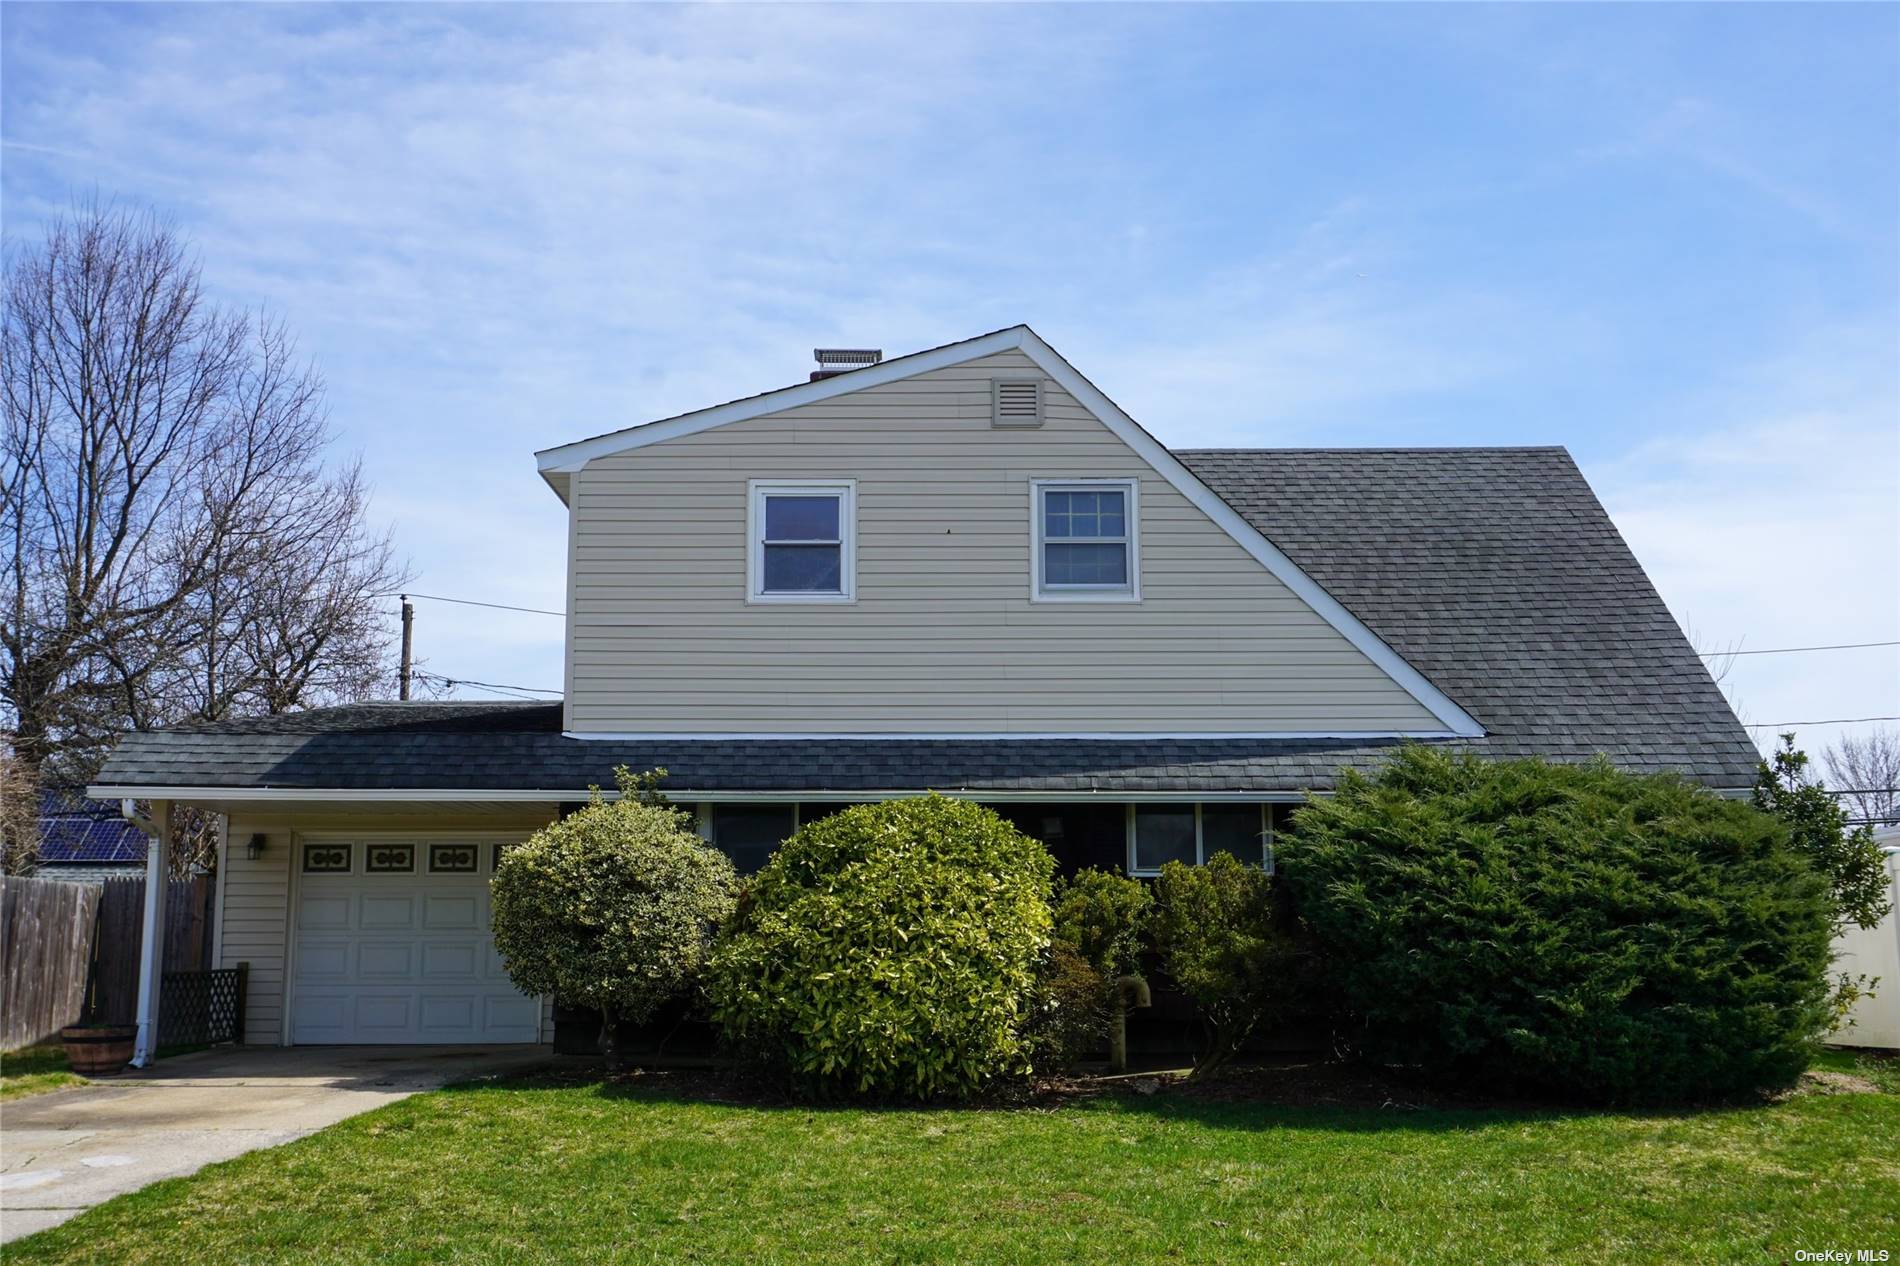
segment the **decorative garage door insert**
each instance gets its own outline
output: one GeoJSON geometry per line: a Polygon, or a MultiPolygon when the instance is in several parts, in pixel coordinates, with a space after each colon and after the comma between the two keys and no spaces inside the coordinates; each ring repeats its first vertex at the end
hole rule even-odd
{"type": "Polygon", "coordinates": [[[299,842],[290,1041],[297,1044],[531,1043],[539,1040],[541,1003],[513,989],[494,949],[490,931],[488,882],[500,844],[464,841],[303,841],[299,842]]]}

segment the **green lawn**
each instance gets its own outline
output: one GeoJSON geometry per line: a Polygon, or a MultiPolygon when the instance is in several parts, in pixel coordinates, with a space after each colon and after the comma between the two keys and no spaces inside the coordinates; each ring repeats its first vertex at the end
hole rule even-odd
{"type": "Polygon", "coordinates": [[[85,1078],[71,1072],[63,1049],[58,1047],[31,1047],[16,1051],[0,1053],[0,1101],[77,1085],[88,1084],[85,1078]]]}
{"type": "MultiPolygon", "coordinates": [[[[1316,1107],[1214,1101],[1177,1094],[1072,1101],[1054,1109],[821,1110],[678,1098],[661,1077],[607,1085],[569,1077],[462,1088],[416,1097],[278,1150],[256,1153],[118,1200],[7,1249],[7,1262],[938,1263],[1075,1263],[1786,1262],[1801,1248],[1900,1248],[1900,1097],[1890,1093],[1806,1093],[1772,1105],[1678,1114],[1316,1107]]],[[[1851,1057],[1830,1057],[1839,1072],[1859,1067],[1851,1057]]]]}

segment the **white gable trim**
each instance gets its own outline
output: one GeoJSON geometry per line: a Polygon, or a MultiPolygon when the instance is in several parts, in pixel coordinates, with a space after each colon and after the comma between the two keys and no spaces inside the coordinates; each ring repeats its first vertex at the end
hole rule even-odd
{"type": "Polygon", "coordinates": [[[846,394],[1022,347],[1024,337],[1035,338],[1026,326],[1016,326],[811,382],[807,382],[536,452],[538,470],[566,502],[566,478],[595,458],[630,451],[731,423],[827,400],[846,394]]]}
{"type": "Polygon", "coordinates": [[[821,401],[1010,350],[1021,351],[1302,600],[1445,725],[1445,736],[1480,737],[1486,732],[1478,722],[1416,670],[1183,465],[1177,458],[1028,327],[1020,325],[814,382],[810,382],[543,451],[536,454],[541,475],[562,492],[567,477],[595,458],[634,450],[732,423],[821,401]]]}
{"type": "Polygon", "coordinates": [[[1478,722],[1416,670],[1183,465],[1173,454],[1027,327],[1018,327],[1023,335],[1020,348],[1072,396],[1091,410],[1105,425],[1348,640],[1440,720],[1452,736],[1481,737],[1486,732],[1478,722]]]}

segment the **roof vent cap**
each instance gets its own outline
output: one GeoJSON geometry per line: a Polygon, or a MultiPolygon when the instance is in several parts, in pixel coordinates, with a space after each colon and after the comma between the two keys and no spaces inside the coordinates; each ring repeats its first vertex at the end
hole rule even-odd
{"type": "Polygon", "coordinates": [[[813,354],[818,367],[810,376],[810,381],[818,381],[837,376],[852,370],[880,363],[883,357],[882,349],[815,348],[813,354]]]}

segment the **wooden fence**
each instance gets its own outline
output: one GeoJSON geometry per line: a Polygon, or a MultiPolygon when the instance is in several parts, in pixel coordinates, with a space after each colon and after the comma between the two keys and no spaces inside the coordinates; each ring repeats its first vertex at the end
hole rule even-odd
{"type": "Polygon", "coordinates": [[[11,1050],[53,1038],[62,1027],[78,1022],[83,1011],[102,885],[0,875],[0,1050],[11,1050]]]}
{"type": "MultiPolygon", "coordinates": [[[[131,876],[86,883],[0,876],[0,983],[0,1051],[51,1039],[59,1029],[83,1018],[111,1024],[132,1024],[136,1019],[143,922],[144,876],[131,876]]],[[[213,881],[207,875],[169,881],[162,971],[169,973],[199,973],[210,967],[213,881]]]]}
{"type": "MultiPolygon", "coordinates": [[[[144,876],[131,876],[104,880],[99,909],[90,1014],[103,1023],[132,1023],[136,1021],[140,950],[143,928],[144,876]]],[[[207,875],[168,881],[163,972],[197,972],[210,966],[212,880],[207,875]]]]}

